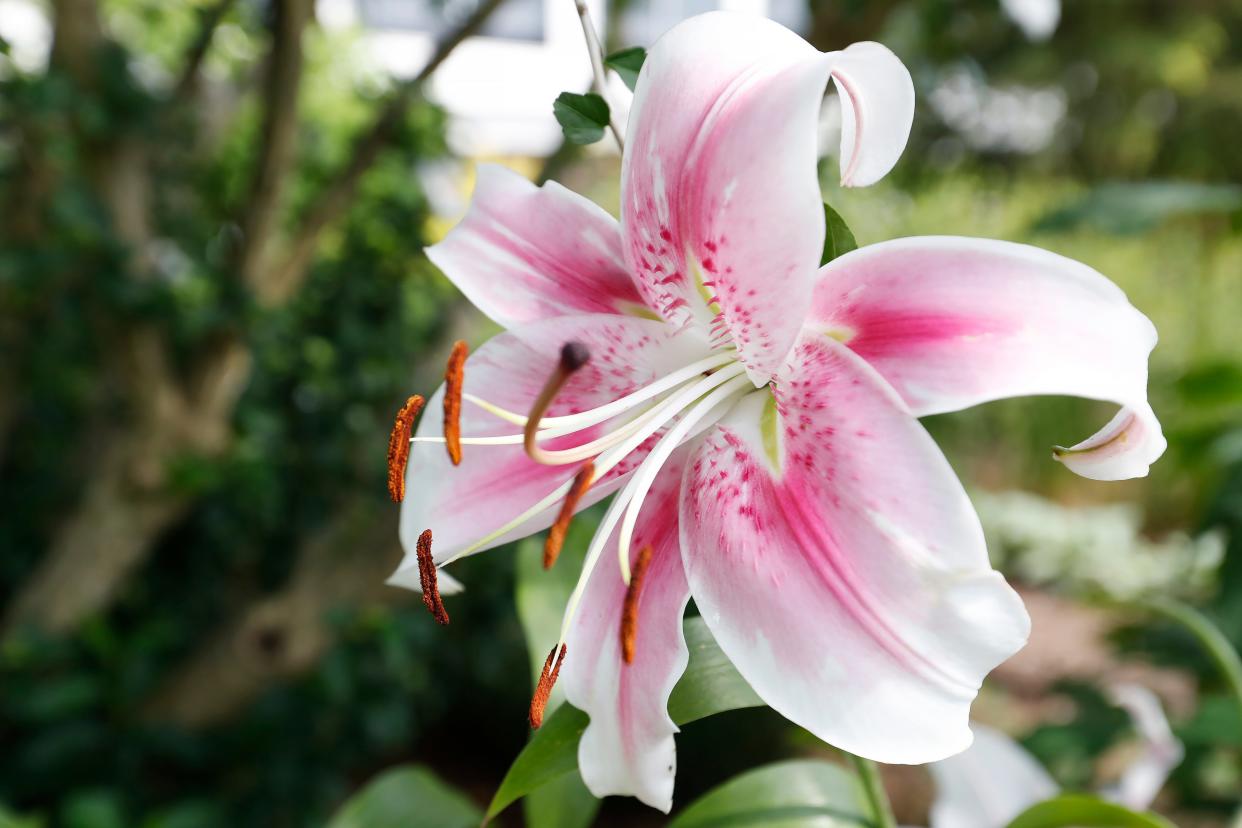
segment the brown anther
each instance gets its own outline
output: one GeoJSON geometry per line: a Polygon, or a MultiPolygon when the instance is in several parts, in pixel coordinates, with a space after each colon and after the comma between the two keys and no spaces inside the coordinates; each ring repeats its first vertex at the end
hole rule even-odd
{"type": "Polygon", "coordinates": [[[417,394],[409,397],[396,416],[388,445],[387,460],[388,475],[387,479],[388,491],[393,502],[403,502],[405,495],[405,476],[410,450],[410,440],[414,422],[424,404],[424,399],[417,394]]]}
{"type": "Polygon", "coordinates": [[[543,565],[545,570],[550,569],[556,561],[561,551],[570,523],[580,501],[594,481],[594,464],[588,460],[581,468],[576,475],[555,522],[550,529],[545,543],[543,565]]]}
{"type": "Polygon", "coordinates": [[[553,688],[557,680],[561,666],[566,654],[567,646],[562,644],[559,649],[559,656],[556,645],[551,649],[547,657],[532,697],[529,713],[529,721],[532,728],[537,729],[542,725],[545,710],[553,688]]]}
{"type": "Polygon", "coordinates": [[[635,657],[638,615],[638,601],[645,574],[648,568],[653,552],[652,546],[648,545],[641,549],[633,565],[630,580],[623,603],[620,634],[623,660],[627,664],[632,663],[635,657]]]}
{"type": "Polygon", "coordinates": [[[444,420],[444,434],[447,451],[453,464],[458,466],[462,460],[461,439],[461,412],[465,362],[468,352],[468,347],[464,341],[458,340],[454,344],[447,363],[445,374],[445,391],[443,400],[444,420]]]}
{"type": "Polygon", "coordinates": [[[536,440],[540,422],[561,389],[573,374],[589,362],[591,353],[585,344],[571,340],[563,345],[557,367],[549,377],[529,411],[524,431],[524,447],[527,454],[538,462],[543,462],[540,458],[541,451],[538,446],[536,440]]]}
{"type": "Polygon", "coordinates": [[[438,588],[437,579],[437,570],[432,557],[432,530],[426,529],[420,536],[417,542],[417,554],[423,602],[439,624],[448,626],[450,619],[444,607],[438,588]]]}

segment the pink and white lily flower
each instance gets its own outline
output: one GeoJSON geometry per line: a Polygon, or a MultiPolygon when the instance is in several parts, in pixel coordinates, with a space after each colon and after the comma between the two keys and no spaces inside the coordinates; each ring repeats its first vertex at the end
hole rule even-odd
{"type": "Polygon", "coordinates": [[[1143,475],[1165,445],[1146,399],[1146,359],[1156,340],[1153,327],[1111,282],[1084,265],[1027,246],[965,238],[911,238],[865,247],[818,267],[826,231],[816,173],[816,119],[830,78],[842,93],[842,183],[870,185],[895,165],[909,135],[914,95],[909,73],[890,51],[872,42],[822,54],[790,31],[761,17],[719,12],[692,18],[670,31],[652,48],[637,84],[623,158],[621,220],[553,182],[539,188],[498,167],[481,167],[472,207],[460,225],[427,254],[478,308],[506,328],[465,363],[460,466],[445,458],[440,418],[424,417],[413,439],[400,532],[408,551],[424,536],[423,572],[411,553],[391,582],[417,588],[428,570],[551,526],[568,496],[570,513],[617,492],[590,546],[579,584],[566,610],[560,649],[567,699],[592,717],[578,749],[581,775],[595,795],[628,794],[667,812],[672,803],[676,729],[665,710],[668,696],[688,662],[681,618],[691,596],[720,646],[766,703],[829,743],[884,763],[922,763],[953,755],[971,744],[968,710],[986,673],[1025,644],[1030,622],[1018,597],[990,566],[978,520],[961,484],[917,417],[1020,394],[1070,394],[1116,402],[1122,411],[1100,434],[1055,455],[1074,471],[1101,480],[1143,475]]]}

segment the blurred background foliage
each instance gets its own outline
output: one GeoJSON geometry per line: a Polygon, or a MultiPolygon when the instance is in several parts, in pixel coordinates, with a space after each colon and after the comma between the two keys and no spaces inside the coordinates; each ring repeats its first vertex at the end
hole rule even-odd
{"type": "MultiPolygon", "coordinates": [[[[444,113],[421,96],[421,77],[398,83],[353,71],[336,34],[320,29],[310,0],[58,0],[46,8],[54,35],[47,65],[25,66],[0,42],[0,603],[0,797],[19,823],[77,828],[318,825],[383,768],[418,761],[484,804],[523,744],[531,661],[525,641],[561,587],[513,587],[527,553],[500,551],[460,565],[469,593],[453,602],[453,626],[438,630],[411,596],[382,583],[399,558],[395,510],[384,498],[383,450],[392,414],[408,392],[432,387],[453,336],[479,341],[491,331],[421,255],[449,223],[430,206],[424,171],[450,158],[444,113]]],[[[1077,479],[1048,459],[1048,446],[1090,434],[1107,411],[1060,398],[1002,402],[928,423],[979,501],[998,562],[1025,589],[1042,640],[996,675],[980,703],[980,716],[1013,729],[1065,785],[1091,786],[1127,735],[1126,717],[1102,699],[1104,683],[1124,674],[1160,689],[1188,754],[1159,805],[1185,825],[1224,825],[1242,787],[1242,724],[1210,662],[1174,627],[1090,605],[1104,574],[1137,550],[1155,563],[1138,590],[1190,597],[1242,645],[1242,152],[1242,1],[1068,0],[1052,37],[1030,40],[994,0],[811,0],[805,33],[822,49],[871,38],[892,46],[914,72],[921,105],[905,160],[882,186],[843,193],[825,162],[824,192],[863,244],[912,233],[953,233],[1028,241],[1089,263],[1118,282],[1162,334],[1152,361],[1151,395],[1171,445],[1149,479],[1107,486],[1077,479]],[[1136,503],[1128,518],[1084,509],[1136,503]],[[1044,500],[990,498],[1020,488],[1044,500]]],[[[815,742],[764,708],[727,713],[688,727],[679,739],[678,803],[766,760],[816,754],[815,742]]],[[[564,148],[545,161],[507,160],[541,177],[552,174],[615,207],[616,157],[564,148]]],[[[896,771],[888,779],[904,819],[924,818],[928,783],[914,771],[896,771]]],[[[599,824],[663,824],[659,816],[629,801],[606,801],[599,824]]],[[[421,769],[383,780],[385,790],[432,784],[421,769]]],[[[531,825],[564,824],[528,804],[531,825]]],[[[478,816],[460,797],[450,803],[460,819],[478,816]]]]}

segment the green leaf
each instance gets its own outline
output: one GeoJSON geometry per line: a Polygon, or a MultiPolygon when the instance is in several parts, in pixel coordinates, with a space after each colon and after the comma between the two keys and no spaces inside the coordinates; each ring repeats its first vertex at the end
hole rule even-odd
{"type": "Polygon", "coordinates": [[[711,790],[691,804],[669,823],[669,828],[702,828],[722,826],[761,826],[773,828],[841,828],[872,825],[873,817],[855,777],[844,768],[822,760],[791,760],[772,764],[746,772],[711,790]]]}
{"type": "Polygon", "coordinates": [[[583,95],[563,91],[556,99],[553,106],[554,115],[561,126],[566,139],[571,143],[584,145],[594,143],[602,139],[609,122],[610,114],[607,102],[597,94],[591,93],[583,95]]]}
{"type": "Polygon", "coordinates": [[[465,796],[440,780],[428,769],[418,766],[402,766],[386,771],[349,799],[329,822],[328,828],[404,828],[417,822],[420,828],[475,828],[482,818],[479,808],[465,796]]]}
{"type": "Polygon", "coordinates": [[[1182,181],[1152,181],[1148,182],[1117,182],[1102,185],[1064,206],[1047,213],[1034,223],[1034,232],[1064,232],[1086,227],[1109,233],[1124,235],[1142,233],[1171,218],[1183,215],[1230,212],[1242,209],[1242,187],[1231,184],[1206,184],[1182,181]]]}
{"type": "Polygon", "coordinates": [[[1113,803],[1090,796],[1073,794],[1060,796],[1032,806],[1009,823],[1009,828],[1177,828],[1169,821],[1153,813],[1140,814],[1113,803]]]}
{"type": "Polygon", "coordinates": [[[688,668],[671,693],[668,708],[670,717],[680,726],[724,711],[765,705],[764,703],[737,671],[715,641],[702,618],[695,617],[685,620],[684,633],[689,652],[688,668]]]}
{"type": "MultiPolygon", "coordinates": [[[[549,571],[543,569],[543,537],[528,538],[520,543],[517,551],[515,595],[518,615],[528,645],[532,689],[541,671],[547,651],[558,638],[564,609],[578,578],[588,545],[598,522],[598,510],[587,510],[574,518],[558,561],[549,571]]],[[[524,802],[525,824],[551,828],[584,828],[592,824],[601,802],[588,791],[576,769],[530,792],[524,802]]],[[[562,686],[557,684],[549,701],[548,712],[555,711],[564,701],[562,686]]]]}
{"type": "Polygon", "coordinates": [[[646,51],[641,47],[632,47],[612,53],[605,58],[605,66],[617,72],[629,89],[634,91],[639,74],[646,57],[646,51]]]}
{"type": "Polygon", "coordinates": [[[856,240],[845,221],[835,210],[825,203],[824,207],[826,230],[823,253],[821,259],[821,266],[844,254],[858,248],[856,240]]]}
{"type": "Polygon", "coordinates": [[[485,819],[490,820],[515,801],[535,790],[577,769],[577,745],[589,721],[587,714],[565,703],[545,719],[542,725],[511,765],[487,810],[485,819]]]}
{"type": "Polygon", "coordinates": [[[523,800],[524,825],[542,828],[586,828],[593,824],[601,803],[586,787],[579,773],[575,771],[561,776],[529,793],[523,800]]]}
{"type": "MultiPolygon", "coordinates": [[[[670,697],[669,714],[680,725],[717,713],[738,708],[760,706],[762,702],[719,649],[702,619],[697,617],[685,620],[684,630],[689,652],[689,662],[686,670],[670,697]]],[[[566,704],[551,714],[512,764],[488,808],[486,818],[491,819],[516,800],[576,769],[578,742],[589,721],[586,714],[566,704]]]]}
{"type": "Polygon", "coordinates": [[[1193,635],[1215,664],[1226,686],[1232,695],[1240,713],[1242,713],[1242,659],[1227,638],[1216,625],[1203,614],[1189,605],[1170,599],[1161,598],[1138,602],[1138,606],[1180,625],[1193,635]]]}

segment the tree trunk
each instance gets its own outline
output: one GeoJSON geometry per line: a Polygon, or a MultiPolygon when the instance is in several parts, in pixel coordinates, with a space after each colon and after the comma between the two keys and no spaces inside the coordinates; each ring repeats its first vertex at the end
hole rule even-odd
{"type": "Polygon", "coordinates": [[[195,728],[230,719],[273,683],[293,678],[311,669],[332,645],[335,636],[327,619],[332,610],[367,602],[394,603],[412,600],[413,593],[383,584],[401,560],[395,509],[376,510],[373,506],[356,506],[343,510],[302,548],[290,581],[278,592],[252,603],[236,620],[225,623],[157,692],[145,710],[146,718],[195,728]]]}

